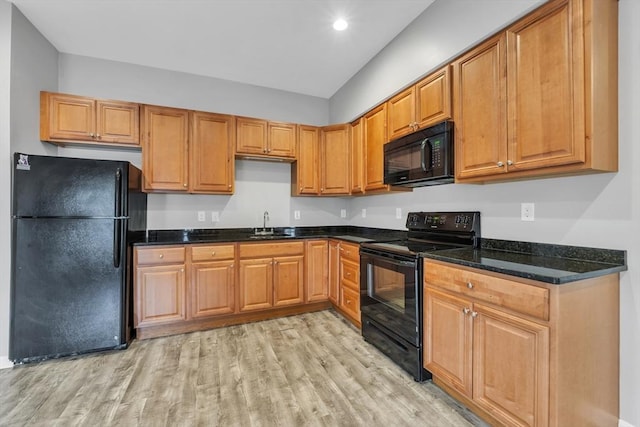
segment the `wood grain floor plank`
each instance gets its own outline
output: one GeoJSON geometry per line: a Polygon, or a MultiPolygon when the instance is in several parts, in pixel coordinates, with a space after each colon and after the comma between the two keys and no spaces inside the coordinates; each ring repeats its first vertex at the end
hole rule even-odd
{"type": "Polygon", "coordinates": [[[0,426],[34,426],[243,426],[418,426],[451,427],[485,425],[431,382],[417,383],[407,374],[362,339],[358,330],[331,310],[162,338],[133,342],[128,350],[32,364],[0,371],[0,426]]]}

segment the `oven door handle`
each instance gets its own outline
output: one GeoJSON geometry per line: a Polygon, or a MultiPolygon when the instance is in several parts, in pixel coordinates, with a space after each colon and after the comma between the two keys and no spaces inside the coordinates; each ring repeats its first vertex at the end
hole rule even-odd
{"type": "Polygon", "coordinates": [[[369,253],[367,252],[361,252],[363,258],[368,257],[373,259],[377,259],[388,262],[404,266],[415,267],[417,263],[415,260],[409,261],[401,260],[396,258],[392,256],[387,256],[369,253]]]}

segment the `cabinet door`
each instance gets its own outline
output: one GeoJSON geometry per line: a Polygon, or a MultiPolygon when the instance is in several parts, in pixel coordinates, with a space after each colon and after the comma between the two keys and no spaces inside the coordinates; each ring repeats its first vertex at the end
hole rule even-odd
{"type": "Polygon", "coordinates": [[[247,259],[239,261],[239,310],[242,312],[269,308],[273,306],[273,258],[265,258],[263,259],[247,259]]]}
{"type": "Polygon", "coordinates": [[[292,194],[318,194],[320,189],[319,180],[319,141],[320,129],[312,126],[299,125],[298,130],[299,135],[298,142],[297,161],[292,167],[292,174],[294,169],[296,173],[292,176],[292,180],[295,179],[295,188],[292,189],[292,194]]]}
{"type": "Polygon", "coordinates": [[[276,257],[273,262],[273,306],[282,306],[296,304],[300,304],[304,302],[304,256],[276,257]]]}
{"type": "Polygon", "coordinates": [[[140,108],[139,104],[115,101],[106,101],[98,100],[96,103],[97,116],[96,117],[96,141],[109,142],[121,144],[131,144],[133,147],[139,145],[140,137],[140,129],[139,124],[140,108]]]}
{"type": "Polygon", "coordinates": [[[585,162],[585,118],[584,41],[582,35],[582,12],[580,2],[556,1],[542,8],[507,31],[507,60],[509,144],[508,159],[511,163],[509,170],[521,170],[585,162]]]}
{"type": "Polygon", "coordinates": [[[451,106],[451,91],[450,68],[448,65],[438,71],[428,76],[416,85],[416,107],[415,120],[418,128],[425,128],[452,117],[451,106]]]}
{"type": "Polygon", "coordinates": [[[361,322],[360,301],[360,297],[359,292],[355,291],[348,287],[343,286],[340,290],[340,302],[339,306],[347,316],[351,318],[359,326],[361,322]]]}
{"type": "Polygon", "coordinates": [[[305,242],[305,262],[306,300],[307,302],[326,301],[328,297],[329,261],[329,252],[327,240],[313,240],[305,242]]]}
{"type": "Polygon", "coordinates": [[[364,163],[363,132],[363,123],[362,119],[360,119],[353,123],[352,122],[351,135],[350,160],[351,176],[350,189],[352,194],[362,193],[364,189],[363,181],[364,177],[364,172],[363,167],[364,163]]]}
{"type": "Polygon", "coordinates": [[[95,116],[95,102],[93,98],[53,93],[43,92],[41,95],[41,115],[49,118],[41,123],[41,137],[44,136],[43,140],[68,140],[95,141],[95,116]]]}
{"type": "Polygon", "coordinates": [[[473,310],[475,316],[473,324],[473,398],[475,403],[506,425],[519,426],[544,426],[548,424],[549,396],[549,328],[475,303],[473,310]]]}
{"type": "Polygon", "coordinates": [[[194,263],[191,267],[191,297],[192,317],[197,318],[234,313],[235,311],[235,266],[233,260],[204,263],[194,263]]]}
{"type": "Polygon", "coordinates": [[[472,393],[472,318],[470,314],[472,306],[470,301],[436,291],[426,286],[424,298],[424,367],[430,372],[451,387],[471,399],[472,393]]]}
{"type": "Polygon", "coordinates": [[[387,187],[383,182],[383,175],[384,171],[383,162],[383,145],[387,142],[386,131],[386,120],[387,113],[386,108],[386,104],[382,104],[368,113],[363,117],[364,123],[364,149],[366,162],[364,167],[365,173],[365,190],[370,190],[383,189],[387,187]]]}
{"type": "Polygon", "coordinates": [[[191,112],[190,163],[190,191],[195,193],[224,194],[232,194],[234,179],[234,158],[233,151],[235,131],[233,116],[199,112],[191,112]]]}
{"type": "Polygon", "coordinates": [[[340,286],[339,271],[340,266],[339,263],[339,242],[334,240],[329,240],[329,276],[328,295],[329,299],[333,304],[338,305],[339,301],[339,290],[340,286]]]}
{"type": "Polygon", "coordinates": [[[272,156],[283,157],[288,157],[295,158],[296,154],[297,129],[295,124],[274,122],[268,122],[267,153],[272,156]]]}
{"type": "Polygon", "coordinates": [[[349,133],[350,127],[348,124],[325,127],[322,131],[321,158],[321,186],[320,190],[321,194],[328,194],[335,195],[339,194],[348,195],[350,191],[349,179],[350,169],[349,144],[350,146],[349,133]]]}
{"type": "Polygon", "coordinates": [[[267,154],[267,121],[263,120],[243,117],[236,117],[236,152],[243,154],[267,154]]]}
{"type": "Polygon", "coordinates": [[[456,179],[460,179],[505,173],[507,169],[505,164],[507,156],[507,140],[505,59],[504,36],[500,35],[492,38],[473,49],[453,63],[453,80],[454,103],[456,179]]]}
{"type": "Polygon", "coordinates": [[[387,123],[387,127],[389,135],[388,139],[392,140],[408,134],[415,131],[416,103],[416,97],[415,86],[413,86],[391,98],[387,103],[388,114],[387,123]]]}
{"type": "Polygon", "coordinates": [[[135,300],[134,327],[140,327],[181,321],[186,320],[185,281],[185,266],[180,265],[138,266],[136,270],[136,279],[134,289],[135,300]]]}
{"type": "Polygon", "coordinates": [[[181,191],[186,192],[188,188],[188,161],[187,152],[189,121],[189,112],[185,110],[143,105],[142,135],[144,140],[144,146],[142,151],[143,163],[144,185],[145,190],[181,191]]]}

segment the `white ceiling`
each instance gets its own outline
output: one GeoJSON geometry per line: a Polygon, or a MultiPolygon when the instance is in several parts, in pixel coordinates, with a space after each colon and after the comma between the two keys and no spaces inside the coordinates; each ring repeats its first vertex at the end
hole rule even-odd
{"type": "Polygon", "coordinates": [[[326,98],[331,96],[412,21],[435,0],[10,0],[60,52],[106,59],[213,77],[326,98]],[[349,28],[342,32],[333,31],[332,24],[337,17],[343,17],[349,21],[349,28]]]}

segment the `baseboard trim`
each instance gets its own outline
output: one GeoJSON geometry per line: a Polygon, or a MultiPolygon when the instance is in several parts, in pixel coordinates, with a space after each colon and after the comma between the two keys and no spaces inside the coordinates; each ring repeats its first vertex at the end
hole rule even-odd
{"type": "Polygon", "coordinates": [[[636,427],[630,423],[627,422],[621,419],[619,419],[618,427],[636,427]]]}
{"type": "Polygon", "coordinates": [[[0,356],[0,369],[5,369],[12,368],[14,365],[9,359],[7,356],[0,356]]]}

